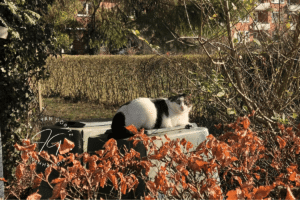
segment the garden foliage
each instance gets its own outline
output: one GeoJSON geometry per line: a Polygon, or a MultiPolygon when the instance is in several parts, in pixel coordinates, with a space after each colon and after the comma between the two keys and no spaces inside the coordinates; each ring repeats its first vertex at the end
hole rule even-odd
{"type": "Polygon", "coordinates": [[[3,155],[4,173],[7,179],[12,178],[11,173],[13,168],[16,164],[17,155],[13,148],[13,144],[23,138],[30,126],[30,121],[27,116],[30,109],[32,113],[38,113],[32,110],[33,106],[29,104],[34,101],[37,88],[38,80],[46,77],[45,68],[46,59],[50,54],[55,52],[55,46],[54,44],[56,39],[51,24],[46,24],[42,17],[47,11],[48,4],[51,4],[52,0],[20,1],[12,1],[0,0],[0,26],[7,28],[8,32],[8,38],[0,40],[0,114],[0,129],[3,148],[3,155]]]}
{"type": "MultiPolygon", "coordinates": [[[[124,149],[125,153],[121,154],[114,139],[108,140],[104,146],[93,155],[86,153],[78,155],[69,152],[74,147],[74,143],[65,139],[62,145],[57,144],[60,154],[56,157],[43,151],[39,153],[35,152],[36,144],[31,144],[29,140],[24,140],[21,145],[15,143],[15,148],[22,153],[22,160],[17,167],[15,186],[10,187],[10,195],[19,196],[24,190],[26,184],[36,189],[42,181],[46,181],[53,190],[52,199],[59,198],[63,199],[68,198],[76,199],[83,198],[87,199],[106,198],[119,198],[131,191],[135,191],[141,181],[145,181],[145,199],[151,199],[158,198],[159,193],[169,198],[189,199],[193,198],[202,199],[263,199],[278,198],[295,199],[300,197],[298,190],[300,183],[299,174],[300,132],[279,125],[281,133],[274,137],[275,141],[274,146],[270,147],[268,141],[260,137],[269,133],[265,132],[259,133],[253,132],[250,127],[250,119],[246,116],[238,118],[236,122],[227,125],[227,130],[221,137],[216,138],[211,135],[207,136],[207,140],[201,143],[198,147],[194,147],[190,142],[184,139],[170,140],[166,134],[165,140],[159,148],[156,142],[163,139],[156,136],[150,137],[144,134],[144,129],[138,131],[133,125],[126,127],[136,134],[128,140],[133,140],[134,145],[141,141],[147,149],[148,153],[146,157],[141,158],[139,153],[132,149],[124,149]],[[36,174],[35,170],[36,164],[42,157],[49,164],[44,173],[36,174]],[[49,174],[54,170],[59,171],[60,177],[48,182],[49,174]],[[99,189],[109,186],[111,190],[106,194],[99,192],[99,189]],[[149,178],[149,172],[154,169],[158,170],[153,179],[149,178]],[[56,164],[64,160],[63,166],[56,164]],[[218,173],[220,178],[215,177],[213,173],[218,173]]],[[[37,191],[30,195],[27,199],[39,199],[40,196],[37,191]]],[[[254,113],[248,116],[253,117],[254,113]]]]}
{"type": "Polygon", "coordinates": [[[48,96],[56,95],[62,98],[109,104],[121,104],[131,100],[137,97],[156,97],[168,95],[174,90],[181,90],[192,86],[184,76],[191,78],[195,76],[188,71],[196,71],[204,77],[206,73],[198,67],[195,63],[209,65],[209,63],[204,63],[208,60],[202,60],[203,56],[196,55],[178,56],[174,56],[166,58],[154,55],[142,56],[101,56],[64,56],[61,58],[49,58],[47,61],[47,66],[50,76],[48,80],[43,81],[43,95],[48,96]],[[177,62],[181,63],[181,67],[174,63],[177,62]]]}

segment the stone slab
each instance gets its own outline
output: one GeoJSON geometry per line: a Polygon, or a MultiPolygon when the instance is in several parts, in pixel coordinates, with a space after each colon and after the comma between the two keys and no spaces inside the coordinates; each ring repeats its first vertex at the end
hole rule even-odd
{"type": "MultiPolygon", "coordinates": [[[[98,135],[104,133],[108,128],[109,130],[112,122],[77,122],[67,121],[62,123],[58,122],[53,126],[46,126],[42,128],[40,141],[38,143],[39,152],[43,150],[51,154],[57,155],[57,147],[52,145],[57,142],[62,144],[65,137],[66,138],[74,143],[75,147],[71,151],[72,153],[76,153],[80,154],[87,151],[87,141],[90,136],[98,135]]],[[[38,189],[39,189],[39,194],[41,194],[41,199],[49,199],[52,195],[52,190],[47,183],[43,181],[38,189]]],[[[42,162],[37,163],[37,173],[44,172],[46,168],[46,162],[40,161],[42,162]]],[[[50,183],[54,179],[59,175],[54,169],[49,176],[50,183]]]]}
{"type": "MultiPolygon", "coordinates": [[[[150,136],[157,136],[162,138],[162,140],[156,140],[155,143],[159,149],[166,140],[164,136],[165,134],[172,140],[176,140],[178,137],[180,140],[184,138],[189,141],[194,145],[191,150],[195,150],[199,144],[206,140],[206,138],[209,134],[208,129],[204,127],[197,127],[197,124],[191,122],[190,126],[181,126],[169,128],[147,130],[144,132],[150,136]]],[[[109,129],[104,133],[106,134],[101,134],[97,136],[90,137],[88,141],[88,153],[92,154],[97,151],[103,148],[103,146],[107,140],[107,136],[112,131],[109,129]]],[[[127,141],[127,139],[121,139],[117,141],[117,145],[120,150],[121,147],[121,153],[124,145],[129,149],[133,147],[132,141],[127,141]]],[[[143,144],[139,143],[134,149],[140,153],[142,157],[147,155],[147,151],[143,144]]],[[[158,168],[151,168],[149,175],[150,180],[154,181],[155,176],[157,173],[158,168]]],[[[162,164],[160,161],[155,160],[152,162],[158,166],[162,164]]],[[[214,177],[220,182],[219,178],[218,173],[214,173],[214,177]]],[[[198,173],[199,178],[204,178],[198,173]]],[[[162,194],[159,195],[163,198],[162,194]]],[[[205,157],[203,154],[203,156],[206,161],[205,157]]]]}

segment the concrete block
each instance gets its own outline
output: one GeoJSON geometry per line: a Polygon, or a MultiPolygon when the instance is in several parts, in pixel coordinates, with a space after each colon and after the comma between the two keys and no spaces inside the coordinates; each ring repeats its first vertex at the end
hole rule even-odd
{"type": "MultiPolygon", "coordinates": [[[[111,122],[71,122],[69,121],[61,123],[59,122],[52,126],[47,126],[42,128],[40,141],[38,143],[39,152],[43,150],[51,154],[57,155],[57,147],[53,145],[53,144],[58,142],[62,144],[65,137],[66,138],[74,143],[75,145],[71,152],[80,154],[87,151],[87,142],[89,137],[92,136],[102,134],[111,127],[111,122]]],[[[49,199],[52,195],[52,190],[49,186],[48,183],[42,182],[39,188],[39,194],[41,194],[41,199],[49,199]]],[[[36,168],[37,173],[44,172],[47,166],[45,161],[40,160],[42,161],[37,164],[37,170],[36,168]]],[[[54,179],[59,175],[54,169],[49,176],[50,183],[54,179]]]]}

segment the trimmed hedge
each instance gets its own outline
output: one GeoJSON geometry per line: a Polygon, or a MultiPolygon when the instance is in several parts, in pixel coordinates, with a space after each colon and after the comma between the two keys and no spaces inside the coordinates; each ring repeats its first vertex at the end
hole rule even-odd
{"type": "Polygon", "coordinates": [[[118,105],[138,97],[152,97],[167,96],[171,93],[172,89],[178,91],[189,90],[192,85],[185,76],[192,80],[199,79],[199,74],[204,78],[205,72],[198,66],[208,65],[208,60],[199,55],[171,56],[158,56],[154,55],[138,56],[65,56],[58,58],[50,57],[47,61],[47,65],[50,75],[50,79],[43,81],[43,96],[50,96],[55,95],[64,98],[77,99],[113,105],[118,105]]]}

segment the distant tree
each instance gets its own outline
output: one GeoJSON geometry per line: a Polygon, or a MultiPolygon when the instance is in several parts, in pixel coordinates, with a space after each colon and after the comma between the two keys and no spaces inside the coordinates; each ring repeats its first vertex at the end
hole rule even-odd
{"type": "Polygon", "coordinates": [[[48,10],[47,14],[43,16],[43,18],[48,24],[52,24],[54,27],[55,32],[57,40],[56,43],[56,47],[66,50],[70,50],[70,47],[76,37],[76,28],[81,27],[82,27],[82,24],[76,19],[77,17],[78,12],[83,11],[84,9],[82,3],[78,0],[67,0],[69,1],[61,0],[54,0],[54,2],[53,3],[48,5],[48,10]]]}
{"type": "MultiPolygon", "coordinates": [[[[216,34],[216,37],[222,33],[226,32],[226,28],[221,26],[214,26],[214,24],[225,24],[225,16],[223,8],[219,0],[204,1],[202,0],[151,0],[147,1],[139,0],[123,0],[124,10],[127,14],[132,16],[134,20],[130,23],[132,27],[140,30],[141,34],[146,36],[152,44],[158,45],[164,48],[168,42],[168,41],[176,39],[178,46],[182,47],[182,43],[188,46],[195,46],[183,39],[179,39],[180,36],[210,37],[216,34]]],[[[231,0],[229,5],[232,16],[232,23],[236,22],[240,18],[244,18],[247,14],[247,10],[242,8],[253,7],[256,0],[247,0],[243,1],[237,0],[231,0]]]]}
{"type": "Polygon", "coordinates": [[[34,86],[35,82],[47,76],[45,64],[45,61],[48,56],[56,51],[54,43],[56,39],[54,36],[53,26],[47,23],[41,16],[47,14],[47,6],[53,2],[50,0],[32,0],[28,1],[18,0],[10,1],[4,0],[0,0],[0,26],[8,28],[8,38],[0,43],[0,107],[0,127],[2,139],[4,162],[4,173],[6,178],[10,177],[13,167],[16,163],[13,145],[24,133],[22,127],[27,127],[27,124],[21,124],[28,115],[29,103],[34,100],[34,93],[31,84],[34,86]]]}
{"type": "Polygon", "coordinates": [[[95,50],[99,48],[103,45],[107,47],[111,50],[115,48],[117,49],[123,46],[127,46],[128,40],[127,36],[131,33],[127,25],[129,20],[129,19],[126,15],[122,10],[124,6],[119,2],[104,2],[101,0],[95,0],[91,1],[86,1],[90,7],[89,12],[91,19],[88,24],[87,29],[88,27],[88,38],[87,36],[90,52],[92,55],[95,50]]]}

